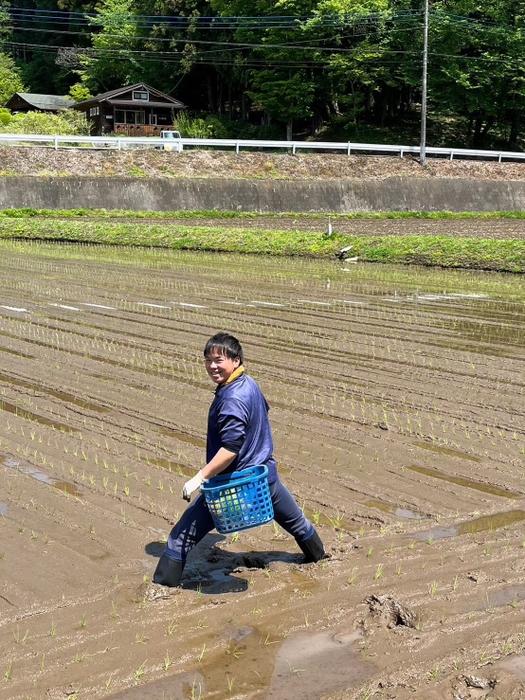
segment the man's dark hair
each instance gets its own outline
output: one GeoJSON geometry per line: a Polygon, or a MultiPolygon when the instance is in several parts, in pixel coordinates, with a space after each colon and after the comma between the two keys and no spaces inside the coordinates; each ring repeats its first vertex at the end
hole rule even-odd
{"type": "Polygon", "coordinates": [[[206,357],[210,354],[212,350],[217,350],[233,361],[238,357],[242,365],[244,361],[243,349],[239,341],[233,336],[223,332],[219,332],[212,336],[207,342],[204,349],[204,357],[206,357]]]}

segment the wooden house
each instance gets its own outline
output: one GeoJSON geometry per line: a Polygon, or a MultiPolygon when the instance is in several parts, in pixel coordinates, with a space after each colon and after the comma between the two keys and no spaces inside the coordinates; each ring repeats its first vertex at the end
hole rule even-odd
{"type": "Polygon", "coordinates": [[[93,124],[92,135],[112,133],[125,136],[159,136],[161,131],[173,129],[173,122],[177,112],[185,108],[183,103],[143,83],[132,85],[100,94],[92,98],[76,103],[73,108],[85,113],[87,120],[93,124]]]}
{"type": "Polygon", "coordinates": [[[6,102],[5,107],[12,111],[12,113],[26,113],[32,111],[36,111],[57,113],[65,109],[70,108],[75,104],[73,100],[67,97],[52,95],[17,92],[6,102]]]}

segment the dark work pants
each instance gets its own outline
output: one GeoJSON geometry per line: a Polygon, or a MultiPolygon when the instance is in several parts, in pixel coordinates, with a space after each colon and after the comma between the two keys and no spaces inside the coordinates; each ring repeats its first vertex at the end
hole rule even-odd
{"type": "MultiPolygon", "coordinates": [[[[206,503],[204,495],[200,494],[186,510],[171,532],[165,550],[165,554],[179,561],[185,561],[189,553],[214,527],[213,520],[206,503]]],[[[313,526],[307,519],[291,494],[278,478],[269,486],[274,512],[274,520],[300,543],[310,538],[314,532],[313,526]]]]}

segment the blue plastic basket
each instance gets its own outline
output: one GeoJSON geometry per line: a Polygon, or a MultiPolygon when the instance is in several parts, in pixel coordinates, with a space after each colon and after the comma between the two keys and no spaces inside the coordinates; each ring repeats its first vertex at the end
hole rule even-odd
{"type": "Polygon", "coordinates": [[[273,520],[274,514],[267,477],[269,469],[263,465],[257,465],[231,474],[219,475],[210,479],[200,487],[204,494],[208,508],[211,514],[217,531],[221,534],[225,534],[258,526],[273,520]]]}

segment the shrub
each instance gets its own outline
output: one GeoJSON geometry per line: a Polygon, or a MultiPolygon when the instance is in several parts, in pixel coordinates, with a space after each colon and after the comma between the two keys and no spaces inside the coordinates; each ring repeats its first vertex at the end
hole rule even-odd
{"type": "Polygon", "coordinates": [[[10,111],[6,108],[0,108],[0,126],[3,126],[9,124],[12,118],[10,111]]]}
{"type": "Polygon", "coordinates": [[[0,132],[6,133],[29,134],[72,135],[89,135],[89,124],[84,114],[75,110],[70,109],[61,111],[59,114],[50,114],[41,112],[33,111],[26,114],[18,114],[12,115],[8,121],[4,122],[4,117],[0,116],[0,132]]]}
{"type": "Polygon", "coordinates": [[[236,121],[224,116],[209,115],[200,117],[192,117],[186,112],[181,112],[173,124],[183,137],[196,138],[228,138],[251,139],[281,139],[285,136],[282,125],[258,126],[245,121],[236,121]]]}
{"type": "Polygon", "coordinates": [[[192,117],[186,112],[181,112],[174,122],[174,126],[179,130],[182,136],[190,138],[226,138],[228,135],[219,118],[212,115],[204,117],[192,117]]]}

